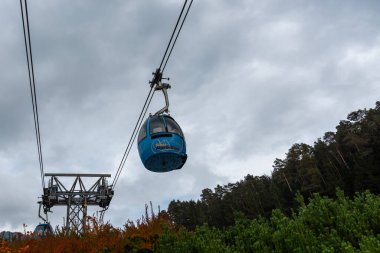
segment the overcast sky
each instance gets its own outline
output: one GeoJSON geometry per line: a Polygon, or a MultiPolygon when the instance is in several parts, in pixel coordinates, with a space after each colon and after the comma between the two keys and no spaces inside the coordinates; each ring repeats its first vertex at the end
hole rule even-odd
{"type": "MultiPolygon", "coordinates": [[[[185,133],[189,158],[181,171],[159,174],[147,171],[141,163],[135,144],[126,163],[105,219],[120,227],[129,219],[135,220],[144,213],[144,205],[150,201],[164,210],[172,199],[187,200],[199,198],[202,189],[243,179],[246,174],[270,175],[274,158],[283,158],[292,144],[299,142],[311,144],[326,132],[335,130],[335,126],[350,112],[362,108],[371,108],[380,97],[380,1],[274,0],[257,1],[249,0],[195,0],[164,74],[170,77],[170,111],[185,133]]],[[[69,1],[65,0],[53,1],[31,0],[28,4],[45,172],[110,173],[114,176],[148,91],[152,71],[158,67],[183,2],[176,0],[101,1],[97,0],[69,1]]],[[[0,230],[21,230],[23,222],[31,229],[39,222],[37,201],[42,192],[35,136],[19,2],[12,0],[2,0],[0,6],[0,230]]],[[[50,217],[53,225],[62,225],[65,207],[54,207],[50,217]]],[[[149,109],[153,113],[164,105],[162,96],[157,92],[149,109]]]]}

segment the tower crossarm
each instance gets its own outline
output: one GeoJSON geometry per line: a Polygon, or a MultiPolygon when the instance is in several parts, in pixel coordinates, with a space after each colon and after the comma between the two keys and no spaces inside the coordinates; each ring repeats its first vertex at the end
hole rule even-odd
{"type": "Polygon", "coordinates": [[[48,187],[44,187],[44,193],[42,196],[42,201],[38,202],[43,206],[44,213],[50,212],[50,209],[54,206],[67,206],[66,229],[74,228],[79,234],[83,230],[86,220],[87,210],[87,206],[100,206],[103,210],[107,210],[114,194],[114,190],[108,184],[108,180],[106,180],[112,176],[108,174],[70,173],[45,173],[44,176],[49,178],[48,187]],[[81,223],[81,227],[77,225],[81,223]]]}

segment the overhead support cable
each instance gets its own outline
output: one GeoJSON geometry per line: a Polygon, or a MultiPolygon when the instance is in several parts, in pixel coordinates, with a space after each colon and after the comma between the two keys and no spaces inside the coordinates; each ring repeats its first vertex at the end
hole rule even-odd
{"type": "Polygon", "coordinates": [[[188,0],[185,0],[185,2],[181,10],[180,14],[178,18],[175,26],[170,39],[165,51],[165,52],[160,64],[159,69],[161,69],[163,63],[166,57],[168,51],[173,39],[176,32],[177,28],[182,16],[184,10],[186,6],[188,0]]]}
{"type": "Polygon", "coordinates": [[[41,179],[43,188],[45,187],[44,176],[44,171],[42,151],[40,131],[39,122],[37,100],[35,82],[33,62],[31,40],[27,4],[27,0],[20,0],[20,5],[24,36],[25,48],[27,62],[28,70],[29,83],[32,102],[34,123],[38,154],[40,169],[41,179]],[[26,9],[24,11],[23,5],[26,9]]]}
{"type": "Polygon", "coordinates": [[[119,166],[114,178],[112,185],[112,189],[116,188],[115,187],[121,172],[127,159],[134,142],[135,139],[143,121],[148,108],[153,97],[155,90],[154,91],[154,86],[152,86],[149,92],[142,109],[133,131],[130,139],[119,166]]]}
{"type": "Polygon", "coordinates": [[[193,0],[191,0],[189,5],[187,5],[188,1],[189,0],[185,0],[179,16],[164,54],[161,61],[159,68],[157,68],[155,73],[153,73],[154,76],[150,82],[151,88],[146,99],[135,126],[130,139],[127,146],[114,178],[112,185],[112,189],[114,189],[121,173],[137,135],[139,130],[140,129],[144,119],[147,111],[152,99],[157,86],[159,82],[163,79],[162,76],[163,71],[165,68],[170,57],[183,25],[187,17],[189,11],[192,4],[193,0]],[[178,30],[178,26],[181,21],[179,29],[178,30]],[[184,11],[186,10],[185,14],[183,17],[184,11]]]}
{"type": "MultiPolygon", "coordinates": [[[[164,72],[165,68],[170,57],[177,40],[182,28],[185,21],[187,17],[189,11],[193,2],[193,0],[191,0],[191,1],[188,7],[185,15],[183,19],[182,20],[181,26],[180,27],[178,31],[175,39],[169,53],[167,58],[166,59],[164,66],[162,68],[162,72],[164,72]]],[[[186,1],[185,3],[184,7],[186,5],[186,1]]]]}

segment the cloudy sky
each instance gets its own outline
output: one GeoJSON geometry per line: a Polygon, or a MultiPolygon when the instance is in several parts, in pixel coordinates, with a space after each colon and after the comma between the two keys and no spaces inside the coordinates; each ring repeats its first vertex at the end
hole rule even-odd
{"type": "MultiPolygon", "coordinates": [[[[273,159],[283,157],[292,144],[299,142],[311,144],[326,131],[333,131],[340,120],[353,110],[373,107],[380,94],[380,2],[375,0],[358,1],[354,0],[341,1],[271,0],[262,1],[242,0],[195,0],[176,46],[165,71],[165,76],[170,76],[172,88],[169,92],[172,115],[181,126],[186,136],[189,159],[182,170],[161,174],[155,174],[144,169],[134,145],[118,183],[115,194],[105,219],[120,227],[129,219],[137,219],[144,212],[144,204],[150,202],[164,210],[172,199],[186,200],[199,198],[202,189],[239,180],[249,173],[254,175],[271,174],[273,159]]],[[[45,172],[108,173],[115,174],[148,91],[152,71],[158,67],[183,2],[176,0],[103,1],[99,0],[68,1],[64,0],[48,1],[34,0],[28,2],[45,172]]],[[[19,2],[12,0],[2,0],[0,4],[0,190],[0,230],[21,230],[23,222],[31,229],[39,222],[37,201],[42,192],[35,137],[19,2]]],[[[53,225],[61,225],[65,211],[63,207],[54,207],[50,217],[53,225]]],[[[163,98],[157,92],[148,111],[153,113],[163,105],[163,98]]]]}

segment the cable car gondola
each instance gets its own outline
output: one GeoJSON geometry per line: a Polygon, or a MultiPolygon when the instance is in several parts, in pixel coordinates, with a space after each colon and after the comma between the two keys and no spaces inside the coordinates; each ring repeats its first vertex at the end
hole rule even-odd
{"type": "Polygon", "coordinates": [[[37,225],[34,231],[34,236],[38,238],[46,237],[47,236],[52,235],[54,234],[52,226],[47,222],[43,223],[42,223],[38,225],[37,225]]]}
{"type": "Polygon", "coordinates": [[[167,90],[171,86],[159,82],[155,89],[163,91],[165,98],[166,106],[153,115],[149,115],[148,119],[144,123],[141,128],[138,137],[138,149],[140,157],[145,168],[153,172],[166,172],[181,169],[185,163],[187,159],[185,138],[181,129],[177,122],[170,116],[163,113],[168,112],[169,101],[168,100],[167,90]]]}
{"type": "Polygon", "coordinates": [[[150,115],[141,128],[138,139],[138,149],[140,157],[145,167],[149,170],[155,172],[166,172],[182,168],[187,159],[185,139],[182,131],[180,127],[173,118],[168,115],[161,114],[152,116],[150,115]]]}

